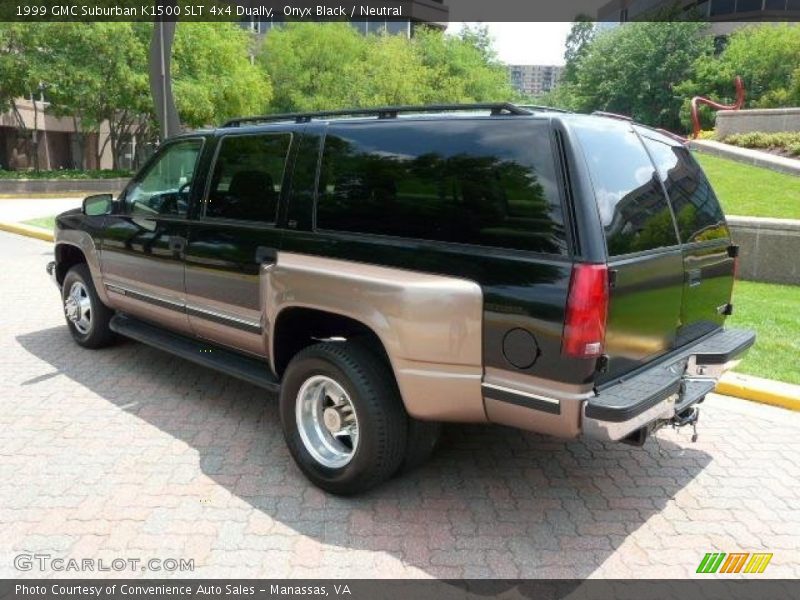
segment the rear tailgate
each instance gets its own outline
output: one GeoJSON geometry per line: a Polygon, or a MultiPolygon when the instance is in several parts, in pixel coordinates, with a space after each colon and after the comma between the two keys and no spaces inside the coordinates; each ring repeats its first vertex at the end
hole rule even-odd
{"type": "Polygon", "coordinates": [[[731,247],[730,236],[722,210],[710,184],[699,165],[684,146],[646,130],[640,130],[641,134],[667,192],[674,212],[683,248],[684,273],[683,294],[676,344],[681,347],[719,328],[730,311],[730,302],[735,272],[735,250],[731,247]]]}
{"type": "Polygon", "coordinates": [[[641,140],[630,123],[597,118],[576,123],[575,130],[586,159],[606,240],[610,281],[610,293],[605,342],[607,365],[597,380],[600,384],[637,368],[674,349],[682,311],[684,279],[684,258],[670,208],[653,164],[641,140]]]}

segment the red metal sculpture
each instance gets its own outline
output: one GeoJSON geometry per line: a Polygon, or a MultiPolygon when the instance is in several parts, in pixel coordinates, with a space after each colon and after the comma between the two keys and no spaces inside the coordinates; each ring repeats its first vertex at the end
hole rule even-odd
{"type": "Polygon", "coordinates": [[[736,92],[736,100],[734,104],[730,105],[724,105],[704,97],[697,96],[692,98],[691,103],[691,113],[693,128],[693,138],[696,139],[701,131],[701,127],[699,119],[698,104],[705,104],[717,110],[740,110],[744,104],[745,98],[745,89],[743,81],[740,76],[736,76],[734,80],[736,92]]]}

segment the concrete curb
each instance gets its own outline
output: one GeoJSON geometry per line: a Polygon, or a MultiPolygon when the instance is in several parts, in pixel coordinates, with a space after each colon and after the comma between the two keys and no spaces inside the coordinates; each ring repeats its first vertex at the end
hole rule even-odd
{"type": "Polygon", "coordinates": [[[800,176],[800,160],[775,155],[758,150],[739,147],[711,140],[692,140],[688,143],[691,149],[715,156],[728,159],[794,176],[800,176]]]}
{"type": "Polygon", "coordinates": [[[53,232],[41,228],[19,223],[12,223],[0,221],[0,230],[15,234],[39,239],[45,241],[54,242],[54,237],[53,232]]]}
{"type": "Polygon", "coordinates": [[[724,375],[718,383],[715,391],[720,394],[734,396],[743,399],[784,408],[795,411],[800,411],[800,386],[737,373],[729,372],[724,375]]]}
{"type": "MultiPolygon", "coordinates": [[[[717,384],[715,391],[720,394],[737,397],[743,399],[781,407],[800,412],[800,386],[730,372],[725,374],[717,384]]],[[[0,230],[24,236],[52,242],[54,237],[52,232],[36,227],[23,224],[4,222],[0,221],[0,230]]]]}

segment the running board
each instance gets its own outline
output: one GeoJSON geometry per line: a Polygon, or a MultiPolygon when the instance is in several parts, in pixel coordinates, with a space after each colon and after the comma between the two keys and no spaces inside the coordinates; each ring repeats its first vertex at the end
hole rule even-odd
{"type": "Polygon", "coordinates": [[[154,347],[208,368],[213,369],[271,391],[277,393],[281,385],[271,372],[268,364],[263,360],[254,359],[203,341],[176,334],[133,318],[122,315],[115,315],[110,322],[110,329],[121,335],[154,347]]]}

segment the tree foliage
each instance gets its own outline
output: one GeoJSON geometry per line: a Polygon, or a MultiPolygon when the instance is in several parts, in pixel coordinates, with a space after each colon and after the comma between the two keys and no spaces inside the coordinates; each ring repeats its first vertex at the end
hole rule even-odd
{"type": "Polygon", "coordinates": [[[578,15],[575,20],[566,39],[564,56],[565,60],[565,66],[562,78],[563,83],[573,83],[575,82],[578,65],[596,35],[596,23],[589,17],[585,15],[578,15]]]}
{"type": "MultiPolygon", "coordinates": [[[[734,31],[721,51],[715,52],[714,40],[705,24],[697,22],[655,20],[651,22],[635,22],[590,36],[587,22],[575,22],[568,38],[566,55],[567,65],[562,82],[555,90],[536,99],[540,103],[585,112],[604,110],[630,115],[645,123],[676,130],[688,129],[690,122],[689,109],[690,99],[697,94],[726,103],[732,103],[735,98],[734,78],[739,74],[744,80],[747,91],[746,106],[755,107],[795,106],[800,104],[800,28],[793,24],[770,24],[750,25],[734,31]]],[[[701,118],[705,126],[713,125],[713,112],[701,108],[701,118]]]]}
{"type": "Polygon", "coordinates": [[[97,163],[105,150],[105,144],[110,145],[114,169],[118,168],[121,145],[142,128],[144,117],[149,109],[149,93],[146,56],[146,43],[141,27],[127,22],[118,23],[98,22],[89,24],[68,22],[55,22],[38,25],[39,40],[35,50],[40,56],[41,67],[40,73],[50,105],[48,109],[53,115],[72,117],[82,134],[98,133],[106,121],[109,129],[109,137],[96,151],[97,163]]]}
{"type": "Polygon", "coordinates": [[[432,28],[418,29],[411,43],[428,74],[425,102],[472,102],[509,101],[515,94],[510,84],[507,68],[497,58],[486,26],[465,27],[456,35],[446,35],[442,32],[432,28]]]}
{"type": "Polygon", "coordinates": [[[710,55],[713,50],[713,40],[707,33],[707,24],[699,22],[634,22],[602,33],[587,47],[584,54],[577,63],[574,84],[566,83],[565,96],[570,108],[586,112],[601,110],[625,114],[647,124],[672,129],[679,129],[681,124],[679,115],[683,97],[675,86],[690,76],[693,66],[700,57],[710,55]]]}
{"type": "Polygon", "coordinates": [[[269,75],[274,88],[274,96],[269,108],[275,112],[314,110],[382,105],[442,102],[471,102],[509,99],[512,94],[505,68],[498,62],[491,49],[491,41],[485,28],[467,28],[454,37],[432,29],[418,29],[413,39],[388,35],[361,35],[351,25],[344,23],[290,23],[280,29],[271,31],[259,52],[259,61],[269,75]]]}
{"type": "Polygon", "coordinates": [[[737,75],[743,78],[747,92],[746,106],[763,108],[786,106],[797,106],[800,102],[800,65],[797,60],[800,55],[800,28],[793,24],[763,24],[747,26],[732,33],[723,51],[718,55],[703,55],[694,63],[692,75],[676,89],[685,97],[703,95],[727,103],[734,101],[735,91],[733,80],[737,75]]]}
{"type": "Polygon", "coordinates": [[[16,98],[29,96],[39,83],[39,66],[38,55],[28,54],[27,49],[36,47],[36,30],[22,23],[5,22],[0,24],[0,112],[5,112],[14,108],[14,102],[16,98]]]}
{"type": "Polygon", "coordinates": [[[172,76],[176,105],[183,125],[194,128],[217,123],[231,117],[257,113],[263,110],[271,98],[272,92],[269,80],[259,68],[250,61],[252,38],[250,34],[234,23],[187,23],[177,25],[173,54],[172,76]]]}
{"type": "MultiPolygon", "coordinates": [[[[149,23],[114,22],[54,22],[35,24],[0,23],[0,110],[13,107],[14,98],[29,96],[36,90],[42,89],[49,104],[47,111],[57,116],[72,117],[82,140],[86,134],[97,133],[106,123],[110,133],[104,144],[97,149],[97,160],[104,152],[106,143],[110,146],[114,169],[118,167],[122,145],[135,136],[140,139],[153,132],[154,110],[149,84],[148,57],[153,24],[149,23]]],[[[235,115],[262,111],[272,95],[268,77],[248,59],[252,40],[249,33],[232,23],[182,23],[177,27],[173,53],[173,88],[179,114],[184,125],[194,127],[213,124],[235,115]]]]}

